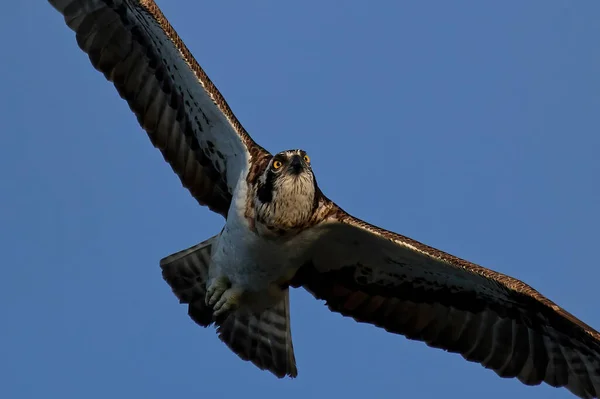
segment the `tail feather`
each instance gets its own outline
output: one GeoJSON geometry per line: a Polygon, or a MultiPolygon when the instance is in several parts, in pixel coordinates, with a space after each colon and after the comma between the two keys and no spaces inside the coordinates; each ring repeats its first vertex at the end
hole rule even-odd
{"type": "Polygon", "coordinates": [[[188,309],[189,316],[200,326],[207,327],[213,323],[213,312],[211,308],[205,304],[206,286],[211,255],[212,245],[218,236],[214,236],[203,242],[162,259],[160,263],[163,278],[170,286],[173,292],[178,298],[180,302],[189,304],[188,309]]]}
{"type": "Polygon", "coordinates": [[[291,333],[289,311],[289,291],[286,291],[283,298],[274,306],[261,312],[241,311],[229,315],[218,327],[219,338],[227,344],[229,348],[241,358],[251,362],[261,369],[268,370],[281,379],[286,376],[297,377],[297,371],[291,333]]]}
{"type": "Polygon", "coordinates": [[[297,371],[291,335],[289,308],[289,291],[286,291],[281,299],[275,306],[258,312],[247,309],[231,313],[221,320],[214,320],[213,309],[205,304],[206,288],[212,247],[218,236],[214,236],[203,242],[162,259],[160,263],[163,277],[182,304],[188,304],[188,313],[191,319],[201,326],[207,327],[216,322],[219,337],[228,347],[242,359],[251,362],[261,369],[268,370],[278,377],[290,376],[295,378],[297,371]]]}

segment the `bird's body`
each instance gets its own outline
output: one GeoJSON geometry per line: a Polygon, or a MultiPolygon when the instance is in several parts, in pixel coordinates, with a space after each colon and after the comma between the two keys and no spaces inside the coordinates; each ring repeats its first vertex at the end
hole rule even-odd
{"type": "Polygon", "coordinates": [[[265,308],[281,298],[293,276],[303,263],[306,250],[317,238],[314,231],[310,229],[299,230],[298,227],[311,218],[314,205],[314,184],[311,179],[308,186],[311,192],[302,194],[302,190],[294,187],[302,187],[301,182],[291,183],[291,189],[279,198],[276,208],[271,212],[268,205],[260,201],[256,193],[265,182],[255,179],[249,182],[248,176],[243,174],[236,184],[232,201],[223,230],[217,237],[212,253],[209,269],[209,286],[220,278],[226,279],[231,288],[244,294],[245,301],[239,305],[247,305],[256,308],[265,308]]]}
{"type": "Polygon", "coordinates": [[[216,325],[221,339],[240,357],[280,377],[298,375],[290,331],[289,287],[303,287],[317,298],[325,300],[330,310],[447,351],[457,353],[505,377],[517,378],[527,385],[547,384],[566,388],[581,398],[598,398],[600,394],[600,333],[521,281],[477,265],[404,236],[376,227],[345,212],[320,191],[307,154],[301,150],[284,151],[273,155],[253,141],[153,0],[49,0],[76,34],[77,42],[95,67],[109,79],[129,105],[152,142],[196,200],[226,218],[222,232],[201,243],[160,260],[163,276],[175,295],[188,307],[188,315],[201,326],[216,325]]]}

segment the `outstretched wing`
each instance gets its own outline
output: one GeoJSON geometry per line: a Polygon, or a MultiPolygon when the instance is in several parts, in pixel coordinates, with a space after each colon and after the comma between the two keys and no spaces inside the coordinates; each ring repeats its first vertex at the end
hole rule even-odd
{"type": "Polygon", "coordinates": [[[330,309],[361,322],[370,323],[411,339],[423,341],[430,346],[461,354],[467,360],[480,363],[503,377],[516,377],[528,386],[545,382],[556,387],[565,387],[582,398],[597,398],[600,393],[600,334],[521,281],[465,261],[405,237],[370,225],[347,214],[330,202],[331,214],[326,220],[313,228],[320,237],[310,251],[310,260],[300,269],[292,282],[293,286],[303,286],[317,298],[326,300],[330,309]]]}
{"type": "Polygon", "coordinates": [[[136,115],[140,124],[147,132],[154,146],[158,148],[186,187],[199,203],[226,217],[235,183],[251,162],[269,154],[252,140],[234,115],[226,102],[194,58],[153,0],[48,0],[63,15],[68,26],[74,31],[80,48],[89,55],[92,65],[111,81],[136,115]]]}

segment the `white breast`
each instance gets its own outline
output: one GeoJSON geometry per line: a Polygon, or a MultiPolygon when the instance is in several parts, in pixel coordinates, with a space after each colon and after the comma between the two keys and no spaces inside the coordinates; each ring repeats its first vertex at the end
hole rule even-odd
{"type": "Polygon", "coordinates": [[[249,223],[245,216],[248,188],[244,177],[239,183],[234,193],[226,224],[216,247],[213,251],[210,274],[214,276],[224,275],[228,277],[232,284],[254,292],[259,292],[268,289],[269,285],[296,270],[302,265],[305,252],[307,247],[316,237],[312,237],[309,230],[287,239],[281,238],[269,239],[258,235],[250,229],[249,223]]]}

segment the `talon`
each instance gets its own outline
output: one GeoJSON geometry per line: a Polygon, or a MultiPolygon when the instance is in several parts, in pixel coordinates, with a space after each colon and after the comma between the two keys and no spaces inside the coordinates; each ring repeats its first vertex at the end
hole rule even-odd
{"type": "Polygon", "coordinates": [[[216,317],[236,309],[239,307],[243,290],[236,288],[230,288],[225,291],[220,297],[216,303],[213,308],[213,315],[216,317]]]}
{"type": "Polygon", "coordinates": [[[225,291],[229,288],[230,284],[229,280],[225,277],[220,277],[211,282],[207,290],[205,298],[205,304],[212,307],[221,297],[225,291]]]}
{"type": "Polygon", "coordinates": [[[220,298],[222,298],[223,293],[227,290],[224,288],[219,287],[212,290],[212,292],[207,295],[208,299],[207,303],[210,307],[211,306],[215,305],[220,298]]]}

